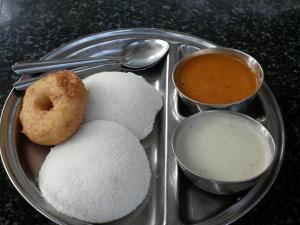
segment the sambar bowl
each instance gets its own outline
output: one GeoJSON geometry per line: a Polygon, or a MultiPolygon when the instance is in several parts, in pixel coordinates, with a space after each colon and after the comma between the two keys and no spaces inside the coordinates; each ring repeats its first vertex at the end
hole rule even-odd
{"type": "Polygon", "coordinates": [[[172,75],[173,84],[174,84],[182,101],[189,111],[194,112],[204,111],[209,110],[223,110],[242,111],[246,109],[249,104],[255,97],[262,85],[264,80],[264,73],[262,68],[258,61],[251,56],[241,51],[235,49],[229,48],[217,47],[215,48],[209,48],[200,50],[193,53],[184,57],[178,62],[174,68],[172,75]],[[252,71],[256,77],[257,83],[256,90],[252,93],[246,97],[242,99],[228,103],[222,104],[218,104],[206,103],[203,101],[196,100],[182,92],[181,88],[178,85],[176,81],[176,77],[180,68],[185,64],[196,58],[200,56],[208,55],[210,54],[217,54],[231,56],[237,59],[249,67],[252,71]]]}

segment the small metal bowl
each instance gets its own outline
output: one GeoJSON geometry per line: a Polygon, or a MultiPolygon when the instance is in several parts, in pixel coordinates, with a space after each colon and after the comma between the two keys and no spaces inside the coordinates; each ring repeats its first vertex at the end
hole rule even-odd
{"type": "Polygon", "coordinates": [[[267,129],[262,125],[254,119],[243,114],[231,111],[223,110],[211,110],[213,111],[200,112],[184,120],[175,130],[173,134],[172,141],[172,145],[173,151],[180,166],[184,173],[191,182],[195,185],[201,189],[211,193],[218,194],[231,194],[246,190],[253,186],[263,175],[267,173],[272,164],[274,160],[275,150],[275,144],[273,139],[271,135],[267,129]],[[182,128],[187,126],[191,126],[194,120],[200,117],[204,119],[208,116],[216,116],[220,117],[227,116],[232,116],[241,119],[245,120],[249,125],[257,131],[257,132],[270,147],[270,154],[267,166],[257,175],[253,177],[243,180],[235,181],[226,181],[214,180],[203,176],[195,172],[185,163],[183,161],[181,157],[182,153],[186,149],[182,149],[176,146],[177,137],[182,128]]]}
{"type": "Polygon", "coordinates": [[[223,110],[242,111],[247,108],[250,102],[254,99],[262,84],[264,79],[264,75],[263,70],[260,64],[251,56],[241,51],[235,49],[218,47],[216,48],[210,48],[201,50],[193,53],[182,58],[176,65],[173,72],[172,77],[173,83],[175,86],[183,103],[187,106],[188,110],[192,112],[196,112],[217,109],[223,110]],[[239,59],[250,67],[254,71],[258,81],[258,85],[256,91],[251,95],[243,99],[227,104],[210,104],[198,101],[191,98],[181,92],[176,83],[176,76],[178,72],[178,68],[179,68],[188,61],[201,55],[205,55],[207,54],[223,54],[233,56],[239,59]]]}

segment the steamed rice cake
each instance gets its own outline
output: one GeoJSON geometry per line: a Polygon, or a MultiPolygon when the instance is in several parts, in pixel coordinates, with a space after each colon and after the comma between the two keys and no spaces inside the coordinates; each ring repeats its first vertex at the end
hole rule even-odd
{"type": "Polygon", "coordinates": [[[111,72],[103,72],[95,74],[84,79],[84,83],[90,94],[89,96],[86,117],[87,121],[98,119],[108,120],[116,122],[124,126],[133,132],[140,140],[146,137],[152,130],[156,114],[162,107],[162,95],[142,77],[134,74],[135,73],[111,72]]]}
{"type": "Polygon", "coordinates": [[[149,187],[151,175],[149,163],[145,152],[138,139],[126,128],[116,123],[102,120],[96,120],[94,121],[85,123],[76,134],[65,142],[52,148],[40,170],[39,175],[39,187],[45,199],[58,211],[72,217],[89,222],[96,223],[102,223],[118,219],[125,216],[134,210],[144,199],[147,194],[149,187]]]}

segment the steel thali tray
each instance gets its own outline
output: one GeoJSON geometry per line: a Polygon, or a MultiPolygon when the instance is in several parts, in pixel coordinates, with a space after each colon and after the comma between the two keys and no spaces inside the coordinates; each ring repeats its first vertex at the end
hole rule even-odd
{"type": "MultiPolygon", "coordinates": [[[[170,48],[168,55],[158,64],[154,68],[143,71],[135,72],[143,77],[162,93],[164,100],[164,105],[156,120],[152,133],[142,141],[144,147],[149,159],[152,171],[151,185],[148,195],[142,204],[131,214],[119,220],[109,223],[113,225],[162,225],[189,224],[206,225],[229,224],[242,216],[257,204],[267,192],[277,176],[283,159],[285,138],[283,121],[279,107],[269,87],[264,83],[256,98],[245,113],[263,123],[273,136],[276,147],[275,160],[271,168],[266,175],[262,177],[256,185],[248,191],[234,195],[222,196],[207,193],[197,188],[186,179],[178,166],[171,147],[171,139],[174,129],[187,117],[191,115],[180,101],[172,81],[172,72],[177,61],[185,55],[204,48],[212,48],[216,45],[197,37],[176,32],[149,28],[151,29],[125,29],[95,34],[76,40],[57,49],[46,55],[43,59],[55,59],[82,56],[119,56],[122,46],[137,39],[144,38],[159,38],[169,42],[170,48]]],[[[35,145],[20,133],[20,125],[18,119],[18,115],[22,101],[22,93],[18,93],[12,90],[3,108],[0,125],[1,133],[0,140],[2,161],[7,173],[15,187],[26,200],[41,213],[58,224],[74,224],[78,225],[89,224],[59,213],[44,200],[38,188],[36,179],[38,171],[49,150],[48,148],[35,145]]],[[[96,72],[105,71],[125,71],[117,65],[105,65],[95,69],[79,75],[83,78],[96,72]]]]}

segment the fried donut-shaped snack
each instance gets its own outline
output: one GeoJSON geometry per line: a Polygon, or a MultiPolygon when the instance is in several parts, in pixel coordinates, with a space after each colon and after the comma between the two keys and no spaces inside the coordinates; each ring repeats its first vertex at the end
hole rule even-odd
{"type": "Polygon", "coordinates": [[[22,106],[19,117],[23,128],[22,132],[33,142],[42,145],[55,145],[63,142],[66,140],[76,132],[84,118],[87,102],[88,93],[81,79],[71,71],[65,70],[53,73],[37,81],[26,90],[22,106]]]}

